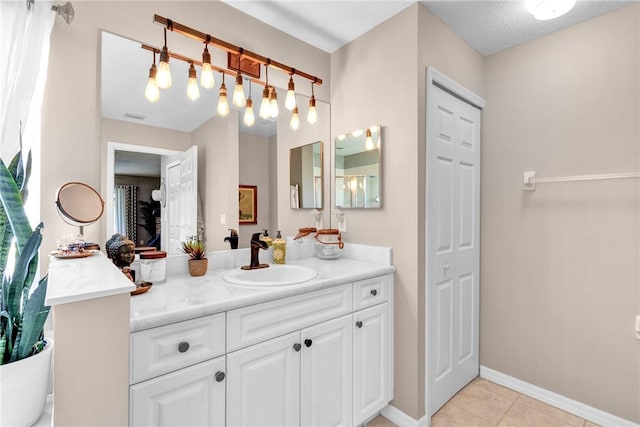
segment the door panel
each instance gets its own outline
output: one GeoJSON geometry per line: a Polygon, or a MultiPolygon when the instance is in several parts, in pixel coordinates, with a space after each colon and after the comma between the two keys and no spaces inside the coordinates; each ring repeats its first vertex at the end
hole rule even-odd
{"type": "Polygon", "coordinates": [[[427,162],[427,257],[428,329],[429,337],[427,353],[429,380],[430,416],[434,413],[450,398],[476,376],[479,370],[478,343],[479,236],[480,110],[435,86],[431,86],[429,96],[427,162]]]}
{"type": "Polygon", "coordinates": [[[180,242],[192,236],[197,236],[197,146],[193,146],[178,156],[168,156],[166,170],[167,183],[167,230],[168,234],[167,247],[168,255],[175,255],[180,254],[180,242]]]}

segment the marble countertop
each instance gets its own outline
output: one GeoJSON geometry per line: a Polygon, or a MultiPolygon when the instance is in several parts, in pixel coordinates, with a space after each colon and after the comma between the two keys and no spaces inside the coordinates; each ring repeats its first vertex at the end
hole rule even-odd
{"type": "Polygon", "coordinates": [[[227,269],[217,269],[210,265],[207,275],[200,277],[192,277],[188,275],[170,276],[166,282],[155,284],[147,293],[131,297],[131,313],[130,328],[131,332],[142,330],[225,311],[236,308],[317,290],[346,283],[392,273],[396,270],[392,265],[387,265],[365,262],[352,259],[342,258],[335,260],[323,260],[313,257],[294,260],[287,264],[299,265],[314,269],[318,273],[314,279],[297,285],[264,287],[234,285],[226,282],[221,277],[227,269]]]}
{"type": "Polygon", "coordinates": [[[131,292],[135,289],[135,285],[123,275],[121,271],[101,252],[96,252],[91,256],[83,258],[60,259],[50,256],[49,277],[45,304],[51,306],[87,300],[102,297],[131,292]]]}

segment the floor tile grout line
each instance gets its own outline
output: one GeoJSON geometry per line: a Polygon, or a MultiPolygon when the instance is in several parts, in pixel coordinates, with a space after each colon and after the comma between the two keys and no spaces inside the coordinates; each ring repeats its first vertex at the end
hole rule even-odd
{"type": "Polygon", "coordinates": [[[522,394],[518,393],[518,396],[512,401],[510,406],[509,407],[501,417],[495,425],[495,427],[496,427],[501,423],[504,418],[509,412],[513,407],[520,396],[522,394]]]}
{"type": "MultiPolygon", "coordinates": [[[[544,414],[564,423],[570,425],[574,425],[564,420],[559,417],[547,412],[540,410],[540,409],[526,403],[526,399],[520,402],[528,408],[544,414]]],[[[527,397],[550,407],[557,410],[564,412],[577,418],[583,421],[580,426],[573,426],[576,427],[584,427],[587,420],[583,418],[576,415],[570,413],[547,403],[531,397],[529,396],[525,396],[527,397]]],[[[523,396],[521,393],[518,397],[523,396]]]]}
{"type": "Polygon", "coordinates": [[[473,417],[477,417],[490,424],[492,424],[493,423],[489,420],[488,420],[482,416],[475,413],[461,406],[450,401],[443,405],[442,409],[448,405],[454,406],[461,410],[467,414],[472,416],[473,417]]]}

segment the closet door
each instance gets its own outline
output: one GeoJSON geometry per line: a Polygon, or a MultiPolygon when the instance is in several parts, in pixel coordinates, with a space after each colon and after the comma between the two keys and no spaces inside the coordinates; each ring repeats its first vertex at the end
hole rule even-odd
{"type": "Polygon", "coordinates": [[[432,84],[429,93],[429,126],[427,144],[427,224],[428,234],[427,239],[428,321],[429,335],[428,352],[431,399],[430,413],[434,413],[448,400],[479,373],[478,340],[479,304],[479,255],[480,163],[480,110],[432,84]]]}

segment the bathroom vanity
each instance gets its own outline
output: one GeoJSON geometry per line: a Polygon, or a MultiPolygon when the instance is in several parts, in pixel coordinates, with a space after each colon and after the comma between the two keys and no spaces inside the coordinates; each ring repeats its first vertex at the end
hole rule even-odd
{"type": "MultiPolygon", "coordinates": [[[[315,271],[316,277],[305,282],[283,286],[242,286],[223,281],[223,274],[248,262],[248,250],[222,251],[211,256],[208,274],[198,278],[179,271],[144,294],[130,298],[129,390],[128,421],[130,425],[291,426],[315,426],[324,425],[347,426],[362,424],[380,412],[393,398],[393,269],[389,248],[369,248],[360,252],[357,245],[349,245],[343,257],[337,260],[321,260],[311,256],[288,260],[290,264],[315,271]]],[[[178,257],[175,266],[168,265],[170,271],[180,270],[185,260],[178,257]]]]}

